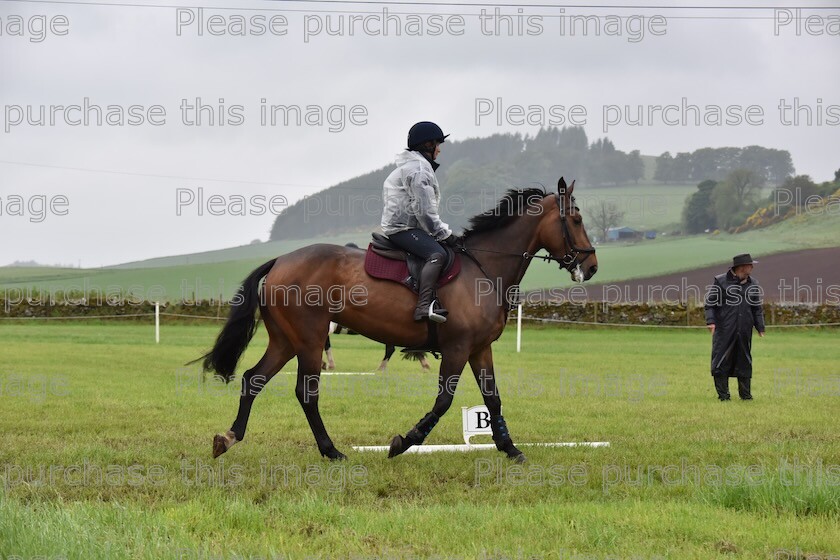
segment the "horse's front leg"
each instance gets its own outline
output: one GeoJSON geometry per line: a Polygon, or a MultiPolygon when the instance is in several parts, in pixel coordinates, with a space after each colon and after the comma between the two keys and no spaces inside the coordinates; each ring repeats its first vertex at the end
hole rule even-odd
{"type": "Polygon", "coordinates": [[[319,450],[322,455],[331,460],[341,460],[346,459],[345,455],[336,449],[324,426],[318,407],[320,376],[321,347],[317,346],[307,353],[298,355],[298,372],[295,392],[315,438],[319,450]]]}
{"type": "Polygon", "coordinates": [[[438,394],[431,412],[427,413],[405,436],[397,435],[391,441],[389,452],[389,459],[403,453],[412,446],[422,444],[425,439],[438,422],[440,418],[451,406],[458,381],[467,361],[467,355],[456,352],[454,353],[445,353],[442,358],[439,375],[438,394]]]}
{"type": "Polygon", "coordinates": [[[511,438],[504,418],[501,413],[501,401],[495,380],[491,346],[487,345],[470,356],[469,362],[490,415],[491,428],[493,433],[493,439],[498,450],[506,453],[508,457],[523,463],[526,459],[524,454],[515,447],[511,438]]]}

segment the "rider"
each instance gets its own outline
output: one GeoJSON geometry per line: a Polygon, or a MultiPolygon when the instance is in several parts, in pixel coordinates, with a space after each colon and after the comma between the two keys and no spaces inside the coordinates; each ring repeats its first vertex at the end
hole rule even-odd
{"type": "Polygon", "coordinates": [[[439,165],[435,160],[446,137],[440,127],[433,122],[423,121],[412,126],[408,134],[407,149],[396,156],[396,168],[384,182],[383,189],[384,206],[381,223],[383,232],[396,246],[425,260],[419,279],[419,296],[414,315],[415,322],[427,319],[440,323],[445,322],[447,313],[434,299],[434,289],[445,262],[445,249],[441,246],[442,242],[454,247],[463,242],[438,215],[440,191],[435,172],[439,165]]]}

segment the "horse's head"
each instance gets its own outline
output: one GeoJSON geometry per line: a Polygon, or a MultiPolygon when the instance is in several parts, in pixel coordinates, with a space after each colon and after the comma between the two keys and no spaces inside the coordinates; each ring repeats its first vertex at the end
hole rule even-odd
{"type": "Polygon", "coordinates": [[[567,187],[563,177],[558,180],[558,191],[545,198],[545,204],[552,204],[539,228],[539,242],[571,275],[573,281],[580,282],[590,279],[597,271],[597,257],[585,229],[581,215],[573,197],[574,181],[567,187]]]}

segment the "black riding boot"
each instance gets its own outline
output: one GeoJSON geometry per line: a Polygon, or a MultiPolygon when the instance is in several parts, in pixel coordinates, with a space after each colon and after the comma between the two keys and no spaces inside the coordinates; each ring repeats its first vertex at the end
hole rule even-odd
{"type": "Polygon", "coordinates": [[[445,256],[435,253],[424,264],[419,276],[419,293],[418,302],[414,314],[414,320],[419,321],[427,319],[439,323],[446,322],[446,315],[448,315],[448,311],[441,307],[434,297],[435,288],[440,274],[445,264],[445,256]]]}

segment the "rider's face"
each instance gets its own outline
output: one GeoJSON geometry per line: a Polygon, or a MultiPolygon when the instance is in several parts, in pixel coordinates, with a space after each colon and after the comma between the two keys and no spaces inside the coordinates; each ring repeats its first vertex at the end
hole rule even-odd
{"type": "Polygon", "coordinates": [[[433,160],[437,158],[441,151],[441,147],[440,149],[441,144],[439,142],[435,142],[435,147],[432,158],[433,160]]]}

